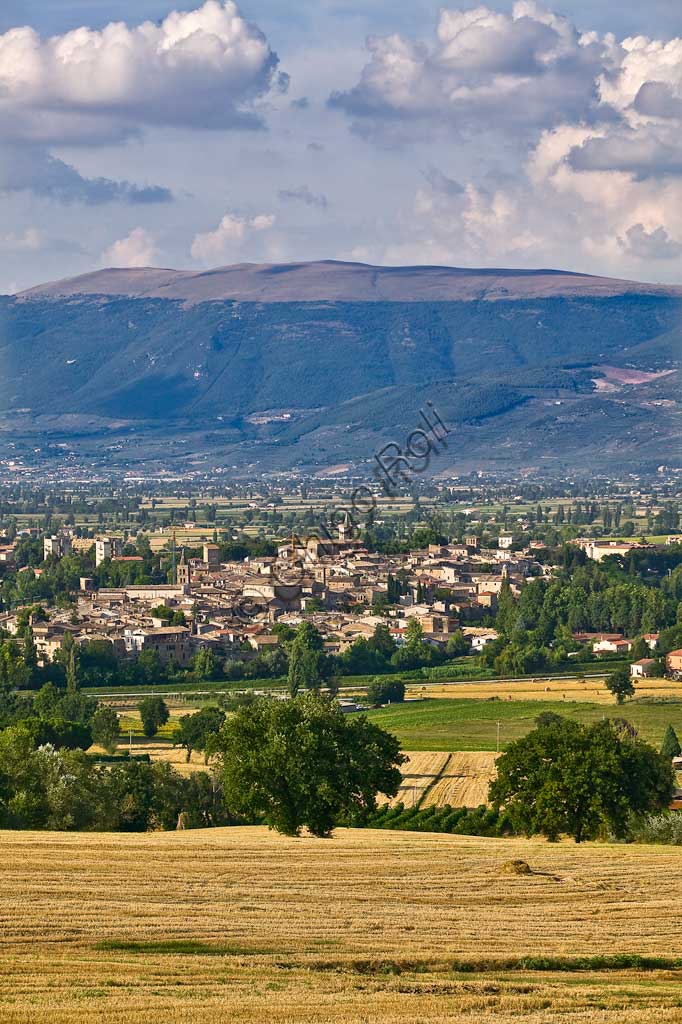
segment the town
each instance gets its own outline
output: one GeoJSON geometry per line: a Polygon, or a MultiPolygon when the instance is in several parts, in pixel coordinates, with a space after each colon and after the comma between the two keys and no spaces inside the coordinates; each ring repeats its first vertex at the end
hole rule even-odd
{"type": "MultiPolygon", "coordinates": [[[[37,657],[37,680],[60,680],[49,667],[57,663],[67,632],[82,652],[83,685],[105,687],[153,685],[174,680],[281,683],[288,676],[284,641],[305,621],[319,633],[326,658],[325,681],[362,680],[377,674],[406,673],[432,682],[547,672],[585,674],[600,658],[627,663],[633,679],[682,676],[682,653],[674,645],[681,541],[679,501],[673,493],[624,495],[616,485],[602,499],[539,496],[533,503],[519,495],[492,506],[488,493],[466,492],[470,506],[451,504],[455,488],[433,495],[427,508],[407,496],[375,506],[362,523],[355,525],[344,491],[301,497],[296,487],[256,498],[257,485],[246,498],[164,496],[106,499],[107,513],[100,498],[36,494],[27,500],[7,493],[2,505],[5,537],[0,539],[0,628],[7,638],[21,638],[28,623],[37,657]],[[640,580],[639,608],[619,614],[575,610],[520,652],[518,640],[504,642],[500,625],[510,605],[556,583],[567,557],[573,566],[630,566],[630,579],[640,580]],[[182,519],[192,510],[204,523],[182,519]]],[[[539,625],[528,621],[523,630],[527,639],[539,625]]]]}

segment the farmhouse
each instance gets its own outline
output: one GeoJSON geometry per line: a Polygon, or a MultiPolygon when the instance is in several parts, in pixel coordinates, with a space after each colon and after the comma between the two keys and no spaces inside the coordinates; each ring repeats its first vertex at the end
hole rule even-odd
{"type": "Polygon", "coordinates": [[[593,650],[594,654],[605,653],[626,654],[632,649],[632,641],[624,638],[617,639],[601,639],[593,644],[593,650]]]}
{"type": "Polygon", "coordinates": [[[679,679],[682,678],[682,648],[669,653],[666,658],[666,667],[668,675],[675,679],[679,679]]]}
{"type": "Polygon", "coordinates": [[[649,678],[652,674],[654,666],[656,663],[655,659],[648,658],[644,658],[635,662],[630,665],[630,674],[632,678],[649,678]]]}

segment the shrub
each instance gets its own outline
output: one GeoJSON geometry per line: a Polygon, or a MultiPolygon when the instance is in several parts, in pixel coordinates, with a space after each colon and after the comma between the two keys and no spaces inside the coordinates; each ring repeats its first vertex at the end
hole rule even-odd
{"type": "Polygon", "coordinates": [[[654,815],[650,815],[638,820],[632,828],[632,837],[635,842],[670,845],[682,845],[682,814],[673,811],[654,815]]]}

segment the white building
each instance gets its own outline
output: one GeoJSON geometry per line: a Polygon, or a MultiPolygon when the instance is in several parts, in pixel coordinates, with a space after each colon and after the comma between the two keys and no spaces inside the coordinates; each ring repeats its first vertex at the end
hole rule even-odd
{"type": "Polygon", "coordinates": [[[122,542],[120,538],[112,538],[105,537],[96,539],[95,546],[95,562],[97,567],[105,560],[120,556],[122,549],[122,542]]]}
{"type": "Polygon", "coordinates": [[[71,538],[61,534],[44,538],[44,559],[54,556],[60,559],[66,555],[70,554],[72,549],[71,538]]]}

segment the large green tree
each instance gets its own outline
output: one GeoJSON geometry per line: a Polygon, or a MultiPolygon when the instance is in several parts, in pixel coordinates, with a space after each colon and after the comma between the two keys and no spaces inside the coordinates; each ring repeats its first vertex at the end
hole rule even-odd
{"type": "Polygon", "coordinates": [[[228,810],[250,818],[262,816],[270,826],[287,835],[298,835],[304,826],[315,836],[328,836],[340,819],[375,810],[377,793],[396,794],[401,778],[399,767],[404,760],[397,739],[363,717],[349,718],[329,699],[316,693],[309,693],[287,701],[260,700],[240,710],[225,722],[218,743],[224,792],[228,810]]]}
{"type": "Polygon", "coordinates": [[[207,759],[211,752],[212,742],[219,732],[225,720],[225,712],[216,706],[207,706],[194,714],[185,716],[180,721],[173,738],[174,743],[184,747],[187,752],[187,761],[190,761],[193,750],[203,751],[207,759]]]}
{"type": "Polygon", "coordinates": [[[615,669],[606,677],[605,682],[606,687],[614,696],[618,704],[622,704],[626,697],[630,697],[634,695],[635,689],[628,666],[620,666],[615,669]]]}
{"type": "Polygon", "coordinates": [[[490,799],[497,808],[504,807],[509,814],[516,830],[527,835],[540,833],[555,841],[562,833],[570,835],[577,841],[593,838],[606,829],[621,837],[625,834],[630,814],[660,810],[668,805],[674,789],[671,764],[649,745],[607,720],[590,726],[563,719],[538,729],[511,744],[497,762],[497,777],[490,787],[490,799]]]}
{"type": "Polygon", "coordinates": [[[147,738],[151,738],[156,735],[160,727],[166,724],[169,718],[169,713],[168,708],[163,699],[157,696],[150,696],[141,701],[138,707],[142,722],[143,732],[147,738]]]}
{"type": "Polygon", "coordinates": [[[113,754],[117,747],[120,734],[120,722],[115,709],[102,703],[98,708],[93,717],[91,725],[93,742],[102,746],[109,754],[113,754]]]}

